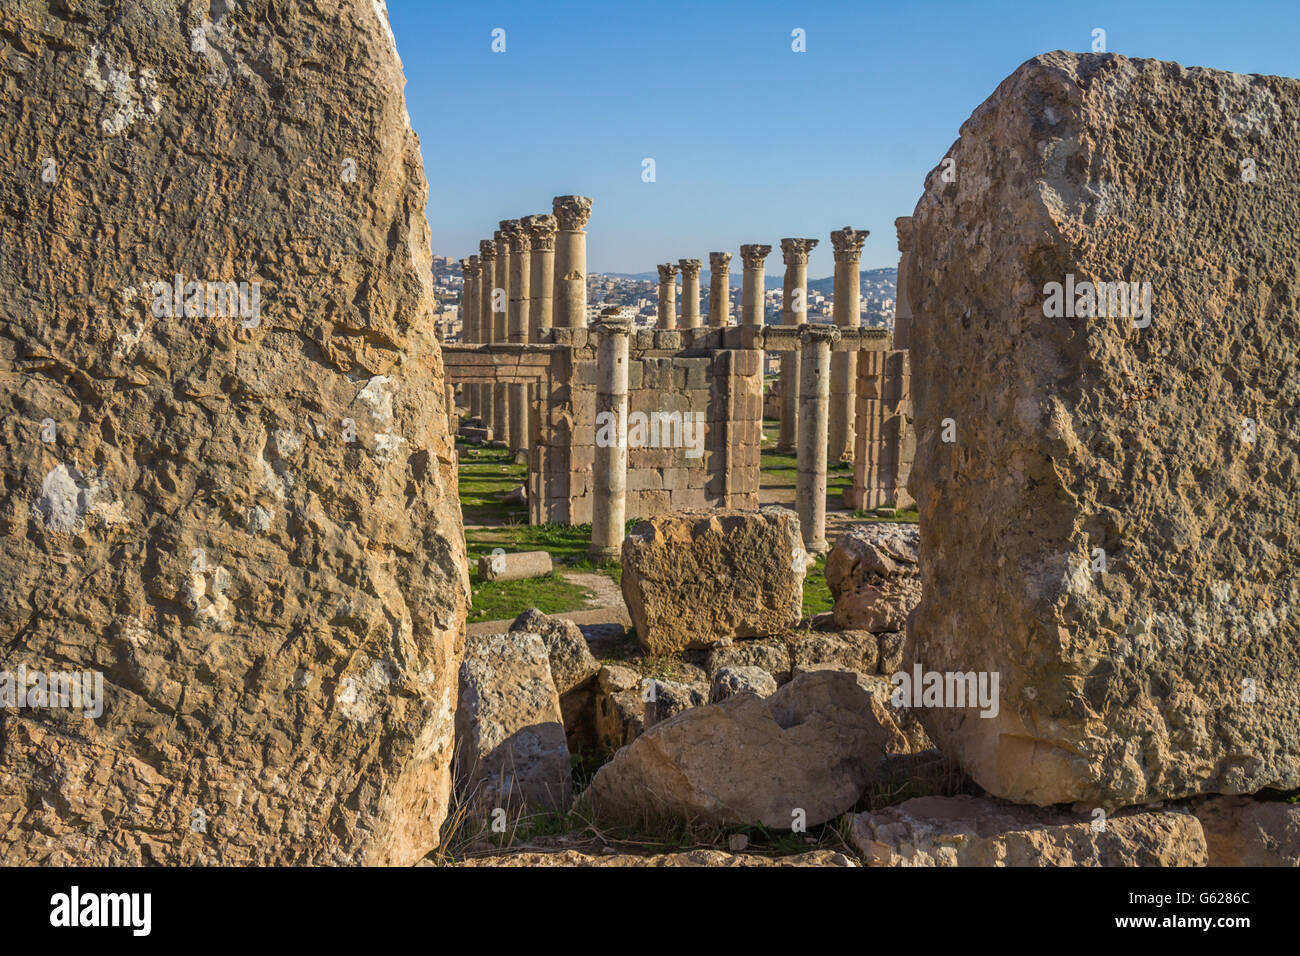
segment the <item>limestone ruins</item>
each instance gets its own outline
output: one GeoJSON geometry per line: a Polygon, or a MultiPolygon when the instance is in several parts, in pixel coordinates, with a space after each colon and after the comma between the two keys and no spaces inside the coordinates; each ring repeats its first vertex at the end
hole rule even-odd
{"type": "Polygon", "coordinates": [[[1297,865],[1300,848],[1300,644],[1294,531],[1300,522],[1296,291],[1290,237],[1300,179],[1300,82],[1100,54],[1049,53],[1022,64],[970,117],[909,216],[897,219],[898,305],[892,329],[863,327],[859,303],[864,227],[825,225],[835,265],[833,322],[808,322],[808,260],[821,235],[739,245],[741,298],[732,314],[729,252],[700,249],[660,265],[657,327],[637,328],[619,308],[588,309],[587,228],[600,202],[570,194],[486,225],[463,265],[459,334],[437,334],[425,171],[383,2],[329,0],[294,6],[292,35],[232,4],[133,0],[117,5],[8,3],[0,12],[5,98],[0,363],[4,461],[0,531],[0,862],[10,865],[466,865],[1131,866],[1297,865]],[[528,547],[470,556],[458,457],[490,448],[522,467],[528,529],[573,531],[625,616],[594,623],[530,602],[466,624],[481,587],[514,596],[578,559],[528,547]],[[792,509],[762,500],[765,451],[795,459],[792,509]],[[779,324],[764,321],[765,263],[778,246],[784,267],[779,324]],[[654,839],[675,826],[705,828],[715,847],[668,854],[654,839]],[[749,845],[774,830],[800,841],[797,852],[749,845]],[[851,465],[851,487],[829,503],[828,474],[851,465]],[[810,588],[825,587],[827,612],[805,611],[810,588]],[[526,827],[553,842],[511,848],[526,827]],[[763,449],[766,406],[777,440],[763,449]],[[1263,179],[1236,175],[1246,157],[1263,179]]]}

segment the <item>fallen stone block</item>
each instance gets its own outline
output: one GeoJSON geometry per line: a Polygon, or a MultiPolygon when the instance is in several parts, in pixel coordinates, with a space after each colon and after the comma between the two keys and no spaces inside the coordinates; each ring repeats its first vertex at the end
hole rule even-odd
{"type": "Polygon", "coordinates": [[[850,838],[868,866],[951,867],[1073,867],[1077,866],[1140,867],[1205,866],[1207,859],[1206,841],[1199,821],[1191,813],[1164,811],[1127,811],[1108,817],[1101,813],[1083,817],[1054,810],[1004,804],[987,799],[963,795],[922,797],[876,811],[855,815],[850,838]]]}
{"type": "Polygon", "coordinates": [[[559,699],[551,674],[546,646],[540,635],[520,632],[467,636],[460,676],[460,700],[456,715],[456,782],[465,802],[484,810],[533,808],[566,811],[571,801],[571,767],[559,699]]]}
{"type": "Polygon", "coordinates": [[[796,627],[801,617],[805,562],[797,517],[787,509],[767,507],[756,512],[719,509],[667,513],[636,524],[622,545],[622,592],[641,645],[655,655],[687,648],[706,648],[721,637],[754,637],[781,633],[796,627]]]}
{"type": "Polygon", "coordinates": [[[709,703],[715,703],[743,693],[748,693],[760,697],[767,697],[776,692],[778,686],[774,677],[763,669],[751,666],[720,667],[713,676],[709,694],[709,703]]]}
{"type": "Polygon", "coordinates": [[[787,644],[750,640],[719,643],[709,649],[705,669],[711,676],[723,668],[757,667],[772,675],[778,685],[787,683],[791,676],[791,656],[787,644]]]}
{"type": "Polygon", "coordinates": [[[592,654],[581,629],[576,623],[558,616],[549,616],[535,608],[530,608],[519,615],[510,626],[510,632],[533,633],[539,635],[546,646],[551,677],[558,694],[564,695],[593,681],[601,667],[592,654]]]}
{"type": "Polygon", "coordinates": [[[599,770],[583,798],[600,818],[640,823],[664,813],[696,822],[726,825],[758,823],[780,829],[820,824],[852,808],[885,754],[886,733],[872,712],[871,697],[850,673],[824,671],[800,676],[766,699],[743,695],[686,711],[642,733],[599,770]]]}
{"type": "Polygon", "coordinates": [[[709,685],[705,683],[685,683],[653,679],[643,679],[640,688],[645,705],[644,710],[643,727],[649,728],[690,708],[707,704],[709,695],[709,685]]]}
{"type": "Polygon", "coordinates": [[[486,581],[503,581],[527,579],[545,576],[553,572],[553,565],[550,553],[543,551],[517,552],[510,553],[502,552],[482,556],[478,559],[477,568],[480,579],[486,581]]]}
{"type": "Polygon", "coordinates": [[[1000,674],[1002,707],[995,718],[981,720],[971,707],[935,707],[920,712],[932,738],[988,792],[1019,803],[1125,806],[1203,794],[1300,789],[1300,584],[1293,545],[1300,519],[1294,476],[1300,440],[1290,409],[1300,405],[1294,223],[1300,192],[1300,81],[1120,56],[1053,52],[1022,64],[967,120],[943,167],[959,170],[955,179],[933,170],[912,219],[913,259],[904,290],[914,312],[911,357],[916,450],[909,484],[920,513],[921,598],[907,629],[926,671],[1000,674]],[[1245,161],[1266,173],[1258,183],[1242,174],[1245,161]]]}
{"type": "Polygon", "coordinates": [[[833,615],[836,626],[845,629],[863,629],[874,633],[904,630],[908,616],[920,598],[921,587],[917,559],[918,526],[909,524],[869,523],[854,526],[840,536],[828,556],[825,569],[825,579],[835,601],[833,615]]]}
{"type": "Polygon", "coordinates": [[[865,674],[875,674],[879,660],[879,644],[875,634],[864,630],[851,630],[837,633],[823,634],[815,633],[791,640],[789,646],[793,669],[807,669],[819,664],[830,664],[865,674]]]}
{"type": "Polygon", "coordinates": [[[644,702],[642,698],[640,675],[629,668],[613,665],[605,665],[598,671],[595,720],[597,743],[612,752],[632,742],[641,733],[644,726],[644,702]]]}

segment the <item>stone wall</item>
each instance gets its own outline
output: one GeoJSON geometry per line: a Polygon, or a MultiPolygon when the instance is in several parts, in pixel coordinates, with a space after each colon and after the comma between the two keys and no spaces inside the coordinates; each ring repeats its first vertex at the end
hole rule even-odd
{"type": "MultiPolygon", "coordinates": [[[[741,348],[740,329],[639,330],[630,334],[628,420],[634,424],[636,415],[702,415],[703,434],[698,457],[684,447],[635,447],[629,439],[627,471],[627,519],[646,517],[668,511],[701,507],[756,508],[758,504],[759,458],[761,435],[759,351],[741,348]]],[[[563,347],[551,357],[553,372],[530,439],[530,521],[580,524],[592,521],[593,469],[597,440],[595,335],[584,329],[552,329],[542,334],[541,342],[563,347]]]]}

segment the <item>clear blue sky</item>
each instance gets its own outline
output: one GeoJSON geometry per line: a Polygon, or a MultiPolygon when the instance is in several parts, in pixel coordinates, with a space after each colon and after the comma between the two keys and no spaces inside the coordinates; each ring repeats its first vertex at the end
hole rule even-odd
{"type": "MultiPolygon", "coordinates": [[[[810,279],[832,273],[829,231],[846,225],[870,229],[862,267],[896,265],[895,217],[911,213],[927,172],[941,160],[965,119],[1020,63],[1044,51],[1091,49],[1093,28],[1104,28],[1108,51],[1249,73],[1300,75],[1300,2],[1067,3],[771,2],[627,2],[388,0],[389,15],[406,72],[408,106],[430,182],[428,213],[435,254],[468,256],[502,219],[549,211],[552,195],[575,193],[594,197],[587,252],[592,271],[642,272],[683,257],[707,259],[707,253],[795,235],[821,239],[809,265],[810,279]],[[642,159],[656,159],[657,182],[642,182],[642,159]],[[491,52],[493,29],[505,29],[506,53],[491,52]],[[806,53],[791,52],[793,29],[806,31],[806,53]]],[[[768,270],[781,270],[779,247],[768,260],[768,270]]]]}

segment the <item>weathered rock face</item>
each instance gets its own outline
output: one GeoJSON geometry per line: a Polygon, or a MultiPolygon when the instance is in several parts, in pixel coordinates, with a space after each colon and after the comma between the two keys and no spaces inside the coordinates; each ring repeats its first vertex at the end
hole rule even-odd
{"type": "MultiPolygon", "coordinates": [[[[1018,802],[1121,805],[1208,792],[1236,793],[1300,787],[1300,641],[1293,542],[1300,519],[1299,471],[1300,322],[1293,236],[1300,195],[1300,81],[1264,76],[1243,76],[1121,56],[1051,53],[1023,64],[969,119],[951,153],[954,182],[933,171],[914,214],[915,264],[905,289],[915,314],[911,360],[917,443],[911,486],[920,510],[922,598],[909,624],[909,639],[927,670],[1000,672],[1002,706],[996,719],[977,719],[970,710],[927,709],[924,718],[933,738],[987,791],[1018,802]],[[1107,317],[1051,317],[1069,285],[1086,282],[1139,283],[1136,309],[1105,294],[1107,317]]],[[[1075,285],[1068,304],[1088,308],[1088,294],[1075,285]]]]}
{"type": "Polygon", "coordinates": [[[839,537],[827,558],[825,579],[835,601],[833,619],[836,626],[845,629],[863,629],[876,633],[903,631],[909,615],[920,598],[920,579],[917,564],[918,529],[916,525],[887,523],[856,524],[839,537]]]}
{"type": "Polygon", "coordinates": [[[636,524],[622,545],[622,591],[639,640],[648,652],[656,654],[688,648],[704,649],[721,637],[752,637],[779,633],[797,626],[802,614],[802,585],[806,567],[797,516],[787,509],[768,507],[755,512],[718,509],[667,513],[636,524]]]}
{"type": "Polygon", "coordinates": [[[920,797],[871,813],[855,815],[850,838],[869,866],[949,867],[956,866],[1056,866],[1206,866],[1206,840],[1196,816],[1186,813],[1152,811],[1085,820],[1052,810],[1002,805],[990,800],[966,796],[944,797],[920,797]]]}
{"type": "Polygon", "coordinates": [[[472,635],[467,638],[460,674],[460,695],[456,717],[456,779],[464,803],[478,809],[539,809],[567,811],[571,800],[571,767],[559,697],[551,674],[546,644],[540,635],[518,631],[502,634],[472,635]]]}
{"type": "Polygon", "coordinates": [[[556,616],[549,616],[534,607],[518,615],[510,627],[511,632],[534,633],[541,637],[546,647],[551,677],[558,694],[562,696],[581,687],[594,679],[600,669],[600,665],[591,653],[587,641],[578,625],[570,620],[556,616]]]}
{"type": "Polygon", "coordinates": [[[364,0],[210,5],[151,0],[69,5],[19,1],[0,8],[1,204],[6,216],[0,255],[0,295],[7,304],[0,344],[0,668],[102,673],[103,714],[93,720],[68,710],[0,710],[0,863],[412,863],[434,847],[447,802],[458,662],[468,583],[433,304],[425,183],[417,140],[405,117],[402,70],[382,4],[364,0]]]}
{"type": "Polygon", "coordinates": [[[596,775],[583,797],[601,818],[639,822],[664,814],[720,825],[757,823],[789,830],[800,815],[809,827],[826,821],[851,808],[882,761],[887,733],[873,714],[871,698],[850,672],[819,671],[798,677],[764,700],[748,693],[687,711],[648,729],[620,751],[596,775]]]}
{"type": "Polygon", "coordinates": [[[1261,801],[1242,796],[1213,797],[1196,808],[1195,812],[1203,827],[1209,854],[1208,866],[1250,866],[1293,867],[1300,866],[1300,806],[1280,801],[1261,801]]]}
{"type": "Polygon", "coordinates": [[[768,697],[777,690],[777,683],[771,674],[761,668],[750,666],[720,668],[713,676],[709,693],[709,702],[714,703],[730,698],[742,693],[749,693],[759,697],[768,697]]]}

